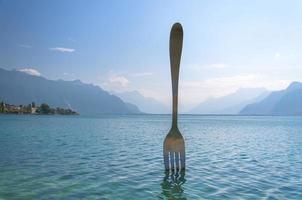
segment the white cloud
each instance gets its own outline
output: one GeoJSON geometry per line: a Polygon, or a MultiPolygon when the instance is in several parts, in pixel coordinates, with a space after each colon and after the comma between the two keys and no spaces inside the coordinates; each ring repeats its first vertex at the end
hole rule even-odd
{"type": "Polygon", "coordinates": [[[20,44],[17,46],[24,48],[32,48],[32,46],[27,44],[20,44]]]}
{"type": "Polygon", "coordinates": [[[41,76],[41,73],[35,69],[33,68],[23,68],[21,69],[16,70],[20,72],[21,72],[34,76],[41,76]]]}
{"type": "Polygon", "coordinates": [[[113,71],[109,71],[105,76],[100,79],[104,79],[103,80],[100,86],[109,91],[113,90],[114,91],[125,91],[129,89],[130,82],[125,76],[118,74],[113,71]]]}
{"type": "Polygon", "coordinates": [[[109,78],[109,82],[113,84],[117,84],[121,86],[122,88],[126,88],[129,84],[130,82],[127,78],[123,76],[119,76],[115,75],[116,76],[113,76],[109,78]]]}
{"type": "Polygon", "coordinates": [[[130,76],[135,77],[139,77],[150,76],[154,74],[151,72],[141,72],[139,73],[134,73],[130,74],[130,76]]]}
{"type": "Polygon", "coordinates": [[[75,49],[62,47],[53,47],[55,48],[50,48],[50,50],[54,51],[58,51],[64,53],[71,53],[75,51],[75,49]]]}

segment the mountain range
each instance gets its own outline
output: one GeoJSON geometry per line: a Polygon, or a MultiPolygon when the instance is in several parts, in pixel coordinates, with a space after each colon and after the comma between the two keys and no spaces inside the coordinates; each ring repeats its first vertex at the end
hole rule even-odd
{"type": "MultiPolygon", "coordinates": [[[[0,101],[16,105],[26,105],[34,102],[37,104],[46,103],[53,107],[69,108],[83,114],[91,115],[98,114],[126,114],[153,113],[170,113],[168,108],[160,102],[150,97],[146,97],[135,91],[119,93],[114,92],[111,94],[98,86],[84,83],[79,80],[72,81],[56,80],[49,80],[43,77],[31,75],[15,70],[10,71],[0,68],[0,101]]],[[[252,115],[302,115],[302,83],[298,82],[292,82],[286,89],[278,91],[269,92],[263,88],[246,88],[240,89],[233,93],[219,98],[211,98],[200,104],[187,113],[194,114],[229,114],[252,115]]]]}
{"type": "Polygon", "coordinates": [[[145,113],[156,114],[163,114],[170,113],[170,110],[162,103],[151,97],[146,97],[141,94],[137,91],[131,91],[127,92],[122,92],[116,93],[118,92],[111,92],[115,95],[121,98],[123,101],[128,102],[129,102],[136,105],[141,111],[145,113]]]}
{"type": "Polygon", "coordinates": [[[243,108],[240,112],[241,115],[302,115],[302,83],[298,82],[292,82],[286,89],[278,91],[273,92],[261,101],[256,103],[250,104],[243,108]]]}
{"type": "Polygon", "coordinates": [[[53,107],[70,108],[82,114],[137,114],[142,112],[134,105],[129,103],[126,103],[118,97],[110,94],[106,91],[99,87],[91,84],[87,84],[83,83],[79,80],[72,81],[56,80],[49,80],[40,76],[35,76],[14,70],[10,71],[6,70],[0,68],[0,100],[9,103],[17,105],[24,104],[26,105],[32,102],[37,104],[46,103],[53,107]]]}
{"type": "Polygon", "coordinates": [[[239,89],[233,93],[222,97],[216,98],[211,98],[201,103],[189,111],[188,113],[193,114],[237,114],[248,104],[260,101],[268,95],[270,93],[264,88],[243,88],[239,89]]]}

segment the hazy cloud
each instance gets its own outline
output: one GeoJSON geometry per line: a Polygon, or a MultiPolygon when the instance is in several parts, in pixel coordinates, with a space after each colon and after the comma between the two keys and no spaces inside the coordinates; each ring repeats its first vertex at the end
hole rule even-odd
{"type": "Polygon", "coordinates": [[[279,59],[281,56],[282,55],[278,52],[276,52],[274,56],[274,59],[279,59]]]}
{"type": "Polygon", "coordinates": [[[74,74],[65,72],[62,74],[68,79],[72,80],[76,79],[76,76],[74,74]]]}
{"type": "Polygon", "coordinates": [[[217,64],[212,64],[207,66],[207,67],[212,68],[216,68],[221,69],[222,68],[226,68],[229,66],[227,64],[221,63],[215,63],[217,64]]]}
{"type": "Polygon", "coordinates": [[[203,80],[197,81],[186,81],[180,84],[180,101],[185,105],[192,107],[204,101],[210,97],[218,97],[227,95],[234,92],[240,88],[256,88],[263,87],[269,90],[278,90],[283,89],[290,84],[291,80],[272,79],[263,75],[255,74],[246,74],[244,75],[229,76],[223,77],[211,78],[203,80]]]}
{"type": "Polygon", "coordinates": [[[70,37],[67,39],[72,42],[76,42],[76,40],[70,37]]]}
{"type": "Polygon", "coordinates": [[[297,56],[295,54],[291,53],[283,54],[282,52],[282,54],[278,52],[277,51],[274,55],[274,59],[278,61],[284,61],[282,62],[286,61],[287,63],[296,58],[297,56]]]}
{"type": "Polygon", "coordinates": [[[24,68],[16,70],[33,76],[41,76],[41,73],[37,70],[33,68],[24,68]]]}
{"type": "Polygon", "coordinates": [[[50,50],[55,51],[61,52],[64,53],[71,53],[75,51],[75,49],[62,47],[53,47],[55,48],[50,48],[50,50]]]}
{"type": "Polygon", "coordinates": [[[209,64],[203,65],[197,64],[189,65],[188,68],[192,70],[197,71],[205,69],[219,69],[228,68],[229,66],[228,64],[222,63],[212,63],[214,64],[209,64]]]}
{"type": "Polygon", "coordinates": [[[24,48],[32,48],[32,46],[30,45],[24,44],[20,44],[17,46],[24,48]]]}
{"type": "Polygon", "coordinates": [[[129,75],[133,77],[137,77],[150,76],[154,74],[151,72],[141,72],[139,73],[133,73],[129,75]]]}

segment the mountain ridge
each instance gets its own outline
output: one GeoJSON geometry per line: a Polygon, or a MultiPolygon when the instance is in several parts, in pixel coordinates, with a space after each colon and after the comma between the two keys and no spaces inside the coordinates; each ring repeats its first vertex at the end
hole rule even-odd
{"type": "Polygon", "coordinates": [[[109,93],[98,86],[84,83],[79,80],[72,81],[56,80],[50,80],[40,76],[35,76],[14,70],[11,71],[0,68],[0,99],[9,103],[16,104],[28,104],[34,101],[38,104],[47,103],[51,106],[56,107],[67,107],[77,111],[81,114],[138,114],[142,112],[135,106],[127,104],[118,97],[109,93]]]}
{"type": "Polygon", "coordinates": [[[240,112],[241,115],[302,115],[302,84],[301,82],[293,81],[286,89],[273,92],[268,96],[261,101],[256,103],[250,104],[243,108],[240,112]]]}
{"type": "Polygon", "coordinates": [[[151,114],[165,114],[170,113],[170,110],[163,104],[155,99],[151,97],[146,97],[144,96],[139,92],[135,90],[131,91],[123,92],[116,92],[112,91],[112,95],[113,94],[121,98],[123,101],[131,103],[135,105],[143,112],[151,114]]]}
{"type": "Polygon", "coordinates": [[[223,97],[211,98],[201,103],[189,111],[188,113],[195,114],[238,114],[243,107],[253,102],[259,101],[260,100],[270,93],[264,88],[239,88],[239,89],[232,93],[223,97]]]}

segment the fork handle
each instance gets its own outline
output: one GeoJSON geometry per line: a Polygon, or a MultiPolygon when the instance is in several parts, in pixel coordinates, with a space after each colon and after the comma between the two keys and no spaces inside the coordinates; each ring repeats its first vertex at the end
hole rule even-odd
{"type": "Polygon", "coordinates": [[[181,56],[183,40],[183,31],[182,27],[180,23],[175,23],[172,27],[170,34],[170,44],[169,42],[170,60],[171,74],[172,82],[172,103],[173,101],[172,110],[172,128],[177,128],[177,124],[178,104],[178,90],[179,72],[181,56]]]}

